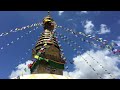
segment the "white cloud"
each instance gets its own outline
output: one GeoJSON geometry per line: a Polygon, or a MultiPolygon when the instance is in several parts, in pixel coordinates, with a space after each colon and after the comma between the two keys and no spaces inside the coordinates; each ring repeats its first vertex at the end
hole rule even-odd
{"type": "Polygon", "coordinates": [[[119,46],[120,46],[120,41],[113,41],[119,46]]]}
{"type": "Polygon", "coordinates": [[[111,53],[108,51],[104,51],[106,50],[102,51],[102,49],[100,52],[99,50],[95,52],[96,51],[91,50],[91,51],[88,52],[88,51],[83,54],[82,55],[82,57],[84,57],[92,67],[96,70],[96,71],[97,72],[93,71],[90,67],[83,59],[83,58],[81,58],[81,56],[76,56],[78,57],[73,58],[75,67],[74,66],[75,70],[71,72],[64,71],[64,75],[67,76],[72,77],[70,78],[81,79],[99,79],[99,78],[96,74],[96,72],[104,79],[120,78],[120,68],[117,67],[118,63],[120,63],[120,59],[117,57],[108,55],[111,53]],[[104,69],[92,59],[87,53],[88,53],[97,61],[104,67],[104,69]],[[108,70],[109,73],[111,73],[112,77],[105,71],[103,70],[105,69],[108,70]]]}
{"type": "Polygon", "coordinates": [[[74,19],[69,19],[66,21],[72,21],[74,19]]]}
{"type": "Polygon", "coordinates": [[[120,39],[120,36],[118,36],[118,39],[120,39]]]}
{"type": "Polygon", "coordinates": [[[58,15],[61,16],[62,15],[64,11],[58,11],[58,15]]]}
{"type": "Polygon", "coordinates": [[[92,21],[86,20],[85,24],[84,25],[85,30],[84,28],[84,30],[86,34],[90,34],[93,33],[94,23],[93,25],[92,21]]]}
{"type": "Polygon", "coordinates": [[[81,15],[88,14],[88,11],[77,11],[76,13],[77,15],[81,15]]]}
{"type": "Polygon", "coordinates": [[[120,24],[120,20],[118,20],[118,24],[120,24]]]}
{"type": "Polygon", "coordinates": [[[19,64],[16,68],[16,70],[13,70],[10,76],[9,77],[9,78],[13,78],[19,76],[21,76],[23,73],[25,75],[30,74],[30,69],[28,68],[28,64],[32,63],[33,62],[29,60],[27,61],[25,62],[27,63],[19,64]],[[26,67],[26,71],[24,70],[26,67]]]}
{"type": "Polygon", "coordinates": [[[89,12],[85,11],[82,11],[79,13],[83,14],[87,14],[89,12]]]}
{"type": "Polygon", "coordinates": [[[100,26],[100,31],[98,31],[98,34],[105,34],[110,32],[110,29],[106,26],[108,25],[102,24],[100,26]]]}

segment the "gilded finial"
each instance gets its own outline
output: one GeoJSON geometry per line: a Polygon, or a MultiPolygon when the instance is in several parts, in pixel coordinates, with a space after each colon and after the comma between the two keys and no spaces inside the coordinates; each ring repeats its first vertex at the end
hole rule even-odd
{"type": "Polygon", "coordinates": [[[50,11],[48,11],[48,16],[50,16],[50,11]]]}

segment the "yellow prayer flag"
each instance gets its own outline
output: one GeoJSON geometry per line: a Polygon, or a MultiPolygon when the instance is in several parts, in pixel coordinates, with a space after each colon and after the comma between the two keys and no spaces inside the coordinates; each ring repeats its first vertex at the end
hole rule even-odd
{"type": "Polygon", "coordinates": [[[37,55],[35,55],[34,58],[38,59],[40,57],[37,55]]]}

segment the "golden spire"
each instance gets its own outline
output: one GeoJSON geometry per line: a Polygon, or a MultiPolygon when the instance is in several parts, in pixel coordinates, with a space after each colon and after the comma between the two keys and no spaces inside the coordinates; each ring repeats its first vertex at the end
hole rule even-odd
{"type": "Polygon", "coordinates": [[[51,16],[50,18],[50,11],[48,11],[48,14],[45,18],[44,16],[43,23],[44,31],[41,36],[38,40],[34,49],[33,50],[32,56],[36,59],[36,61],[31,68],[31,72],[32,74],[39,73],[46,73],[55,74],[62,75],[63,73],[64,66],[65,62],[63,58],[61,57],[61,53],[60,48],[57,41],[53,31],[56,27],[56,23],[55,22],[52,18],[51,16]]]}

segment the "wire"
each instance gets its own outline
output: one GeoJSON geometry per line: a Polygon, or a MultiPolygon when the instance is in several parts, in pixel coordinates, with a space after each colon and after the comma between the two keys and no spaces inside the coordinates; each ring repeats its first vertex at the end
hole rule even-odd
{"type": "MultiPolygon", "coordinates": [[[[68,37],[61,34],[57,34],[65,41],[68,41],[69,43],[69,41],[73,43],[75,45],[77,45],[75,46],[81,49],[81,50],[86,51],[78,45],[77,44],[77,43],[69,39],[68,38],[68,37]]],[[[90,56],[95,62],[96,61],[97,65],[98,63],[100,67],[106,72],[108,73],[106,74],[109,74],[111,77],[112,78],[114,79],[111,73],[108,72],[108,70],[107,70],[102,66],[104,65],[102,65],[96,60],[95,60],[95,58],[90,55],[90,54],[86,52],[86,54],[90,56]]],[[[74,47],[74,50],[77,50],[77,48],[75,49],[74,47]]]]}
{"type": "Polygon", "coordinates": [[[19,28],[11,29],[9,32],[1,33],[0,36],[1,37],[8,35],[11,33],[20,31],[24,30],[28,28],[37,27],[42,25],[42,23],[36,23],[29,25],[19,28]]]}
{"type": "MultiPolygon", "coordinates": [[[[82,32],[78,32],[74,31],[73,30],[68,28],[64,28],[63,26],[58,26],[56,27],[61,28],[66,31],[69,32],[77,37],[79,36],[77,35],[81,35],[87,37],[88,37],[98,42],[101,42],[104,47],[105,48],[111,51],[112,51],[113,54],[114,47],[108,44],[107,45],[108,41],[106,40],[101,39],[103,38],[99,38],[95,36],[89,35],[91,34],[87,35],[86,34],[82,32]]],[[[114,55],[116,55],[120,57],[120,55],[116,54],[114,55]]]]}
{"type": "MultiPolygon", "coordinates": [[[[82,57],[80,53],[79,54],[81,57],[86,63],[86,65],[87,63],[90,67],[96,74],[101,80],[103,78],[98,74],[100,73],[96,73],[95,67],[94,69],[90,63],[89,65],[89,63],[86,59],[82,57]]],[[[77,48],[75,47],[71,44],[67,44],[74,49],[74,51],[78,50],[74,48],[77,48]]],[[[66,42],[68,41],[60,37],[62,39],[66,42]]],[[[57,34],[58,36],[60,35],[58,34],[57,34]]]]}
{"type": "MultiPolygon", "coordinates": [[[[3,45],[0,49],[0,50],[4,50],[4,48],[9,46],[13,44],[17,41],[23,38],[24,36],[22,34],[20,37],[16,38],[16,41],[11,41],[11,42],[6,44],[6,46],[5,44],[3,48],[3,45]]],[[[25,32],[25,36],[36,30],[37,29],[39,28],[37,26],[36,28],[26,33],[25,32]]]]}

